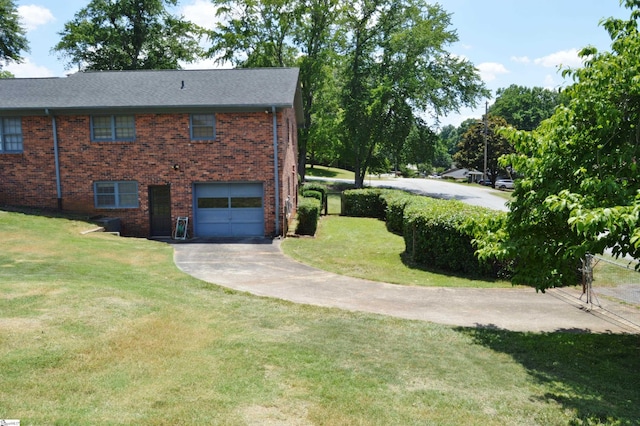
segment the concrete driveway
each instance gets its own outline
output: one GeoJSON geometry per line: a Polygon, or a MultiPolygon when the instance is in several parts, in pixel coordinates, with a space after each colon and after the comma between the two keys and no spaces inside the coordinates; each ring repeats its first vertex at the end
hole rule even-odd
{"type": "Polygon", "coordinates": [[[183,271],[199,279],[238,291],[304,304],[379,314],[402,318],[457,326],[476,327],[494,327],[515,331],[549,332],[560,331],[607,333],[632,333],[637,331],[607,316],[604,312],[588,311],[582,302],[563,291],[553,290],[543,294],[527,288],[497,289],[445,288],[403,286],[363,280],[334,274],[304,265],[284,255],[280,248],[281,240],[255,239],[236,240],[173,242],[175,263],[183,271]]]}

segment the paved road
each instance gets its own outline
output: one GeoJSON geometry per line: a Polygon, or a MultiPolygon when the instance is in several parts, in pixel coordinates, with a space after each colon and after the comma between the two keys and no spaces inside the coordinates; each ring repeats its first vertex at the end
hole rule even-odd
{"type": "MultiPolygon", "coordinates": [[[[507,211],[506,200],[500,196],[494,195],[496,190],[478,185],[463,185],[446,181],[441,179],[421,179],[399,178],[390,178],[385,180],[367,179],[364,185],[375,187],[383,187],[406,190],[418,194],[438,198],[459,200],[471,204],[491,208],[496,210],[507,211]]],[[[336,179],[330,179],[311,177],[307,177],[307,180],[313,180],[336,181],[336,179]]],[[[353,181],[337,180],[351,183],[353,181]]]]}
{"type": "Polygon", "coordinates": [[[527,288],[496,289],[446,288],[412,287],[389,284],[358,279],[334,274],[304,265],[284,255],[280,249],[280,240],[255,240],[174,242],[174,260],[181,270],[205,281],[243,292],[305,304],[387,315],[402,318],[452,325],[474,327],[495,327],[516,331],[550,332],[555,331],[575,331],[607,333],[637,332],[598,312],[589,312],[574,298],[553,291],[543,294],[527,288]]]}

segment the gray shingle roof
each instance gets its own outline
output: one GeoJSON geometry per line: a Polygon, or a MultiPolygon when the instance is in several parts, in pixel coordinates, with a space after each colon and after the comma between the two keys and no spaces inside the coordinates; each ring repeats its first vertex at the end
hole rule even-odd
{"type": "Polygon", "coordinates": [[[48,109],[54,111],[133,108],[138,109],[175,109],[196,108],[241,109],[300,107],[298,78],[299,70],[295,68],[257,68],[253,69],[124,71],[79,72],[63,78],[17,79],[0,79],[0,113],[48,109]]]}

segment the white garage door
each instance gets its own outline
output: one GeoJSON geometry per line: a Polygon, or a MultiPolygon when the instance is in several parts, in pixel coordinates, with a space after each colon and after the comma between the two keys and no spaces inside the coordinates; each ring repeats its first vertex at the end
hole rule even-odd
{"type": "Polygon", "coordinates": [[[207,237],[264,236],[263,183],[204,183],[195,185],[195,235],[201,237],[207,237]]]}

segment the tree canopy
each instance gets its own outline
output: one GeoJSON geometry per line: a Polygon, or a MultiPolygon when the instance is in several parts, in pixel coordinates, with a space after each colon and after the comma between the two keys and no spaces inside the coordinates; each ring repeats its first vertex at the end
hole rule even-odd
{"type": "Polygon", "coordinates": [[[337,0],[213,0],[219,6],[218,17],[222,19],[211,33],[213,45],[208,52],[221,63],[228,62],[239,67],[271,67],[296,66],[300,68],[300,80],[302,88],[302,100],[306,126],[299,131],[299,165],[298,169],[303,179],[308,152],[314,160],[335,143],[336,95],[333,72],[336,66],[337,25],[341,12],[341,3],[337,0]],[[325,133],[329,130],[335,133],[332,137],[325,133]]]}
{"type": "Polygon", "coordinates": [[[29,51],[28,41],[25,35],[26,31],[20,24],[16,6],[13,0],[0,0],[0,71],[4,64],[11,62],[21,62],[22,58],[21,53],[29,51]]]}
{"type": "Polygon", "coordinates": [[[488,109],[491,114],[500,116],[504,118],[508,124],[519,130],[525,130],[530,131],[535,129],[544,120],[548,118],[553,114],[555,109],[561,102],[563,96],[560,92],[554,91],[539,87],[530,88],[517,85],[512,85],[507,88],[502,88],[497,90],[495,103],[488,109]]]}
{"type": "Polygon", "coordinates": [[[210,53],[225,61],[242,66],[300,66],[302,93],[308,127],[300,131],[300,158],[299,171],[303,173],[307,150],[314,155],[341,141],[334,156],[348,162],[356,174],[356,184],[361,186],[367,169],[375,164],[391,160],[395,162],[404,157],[423,158],[425,153],[433,156],[433,148],[427,149],[419,144],[433,144],[435,139],[423,129],[425,111],[438,116],[466,105],[473,105],[480,94],[485,94],[484,87],[472,64],[448,53],[446,47],[457,40],[456,32],[450,29],[450,17],[440,7],[421,0],[362,0],[346,3],[335,0],[215,0],[221,7],[220,14],[223,19],[213,34],[214,46],[210,53]],[[333,131],[335,136],[330,138],[315,130],[318,126],[333,131]]]}
{"type": "Polygon", "coordinates": [[[580,53],[585,67],[563,70],[576,82],[565,90],[569,103],[557,109],[554,115],[533,132],[510,130],[505,134],[514,144],[516,153],[508,159],[523,177],[516,186],[504,232],[500,239],[494,234],[479,241],[480,254],[495,253],[514,260],[514,283],[530,285],[542,290],[556,286],[575,284],[581,258],[588,252],[596,255],[610,248],[615,255],[629,255],[640,259],[640,171],[637,163],[640,156],[640,34],[638,27],[640,4],[637,0],[627,0],[624,5],[631,10],[630,20],[610,19],[601,22],[612,39],[611,52],[599,52],[593,47],[584,48],[580,53]]]}
{"type": "MultiPolygon", "coordinates": [[[[500,134],[499,130],[507,126],[507,122],[501,117],[489,115],[487,119],[486,128],[487,162],[486,178],[490,179],[494,188],[498,176],[507,172],[506,168],[499,161],[502,156],[513,153],[513,148],[510,142],[505,137],[500,134]]],[[[457,152],[453,155],[453,159],[458,166],[483,171],[484,167],[485,121],[475,121],[468,129],[459,142],[457,152]]]]}
{"type": "Polygon", "coordinates": [[[180,61],[191,62],[201,57],[199,42],[204,30],[193,24],[169,13],[167,7],[176,5],[178,0],[92,0],[87,6],[76,13],[73,20],[65,24],[63,31],[59,33],[61,40],[52,48],[67,60],[67,69],[76,66],[83,69],[94,70],[176,69],[180,67],[180,61]]]}
{"type": "MultiPolygon", "coordinates": [[[[350,154],[355,173],[355,183],[358,188],[362,186],[366,172],[380,149],[389,144],[404,144],[419,115],[425,111],[429,111],[438,117],[463,105],[474,105],[480,95],[485,94],[484,87],[472,63],[449,54],[445,47],[458,40],[455,31],[450,29],[450,16],[438,5],[432,5],[420,0],[361,0],[353,2],[346,14],[346,22],[349,29],[346,41],[342,103],[344,110],[344,142],[350,154]]],[[[391,147],[390,152],[398,152],[397,147],[391,147]]]]}

